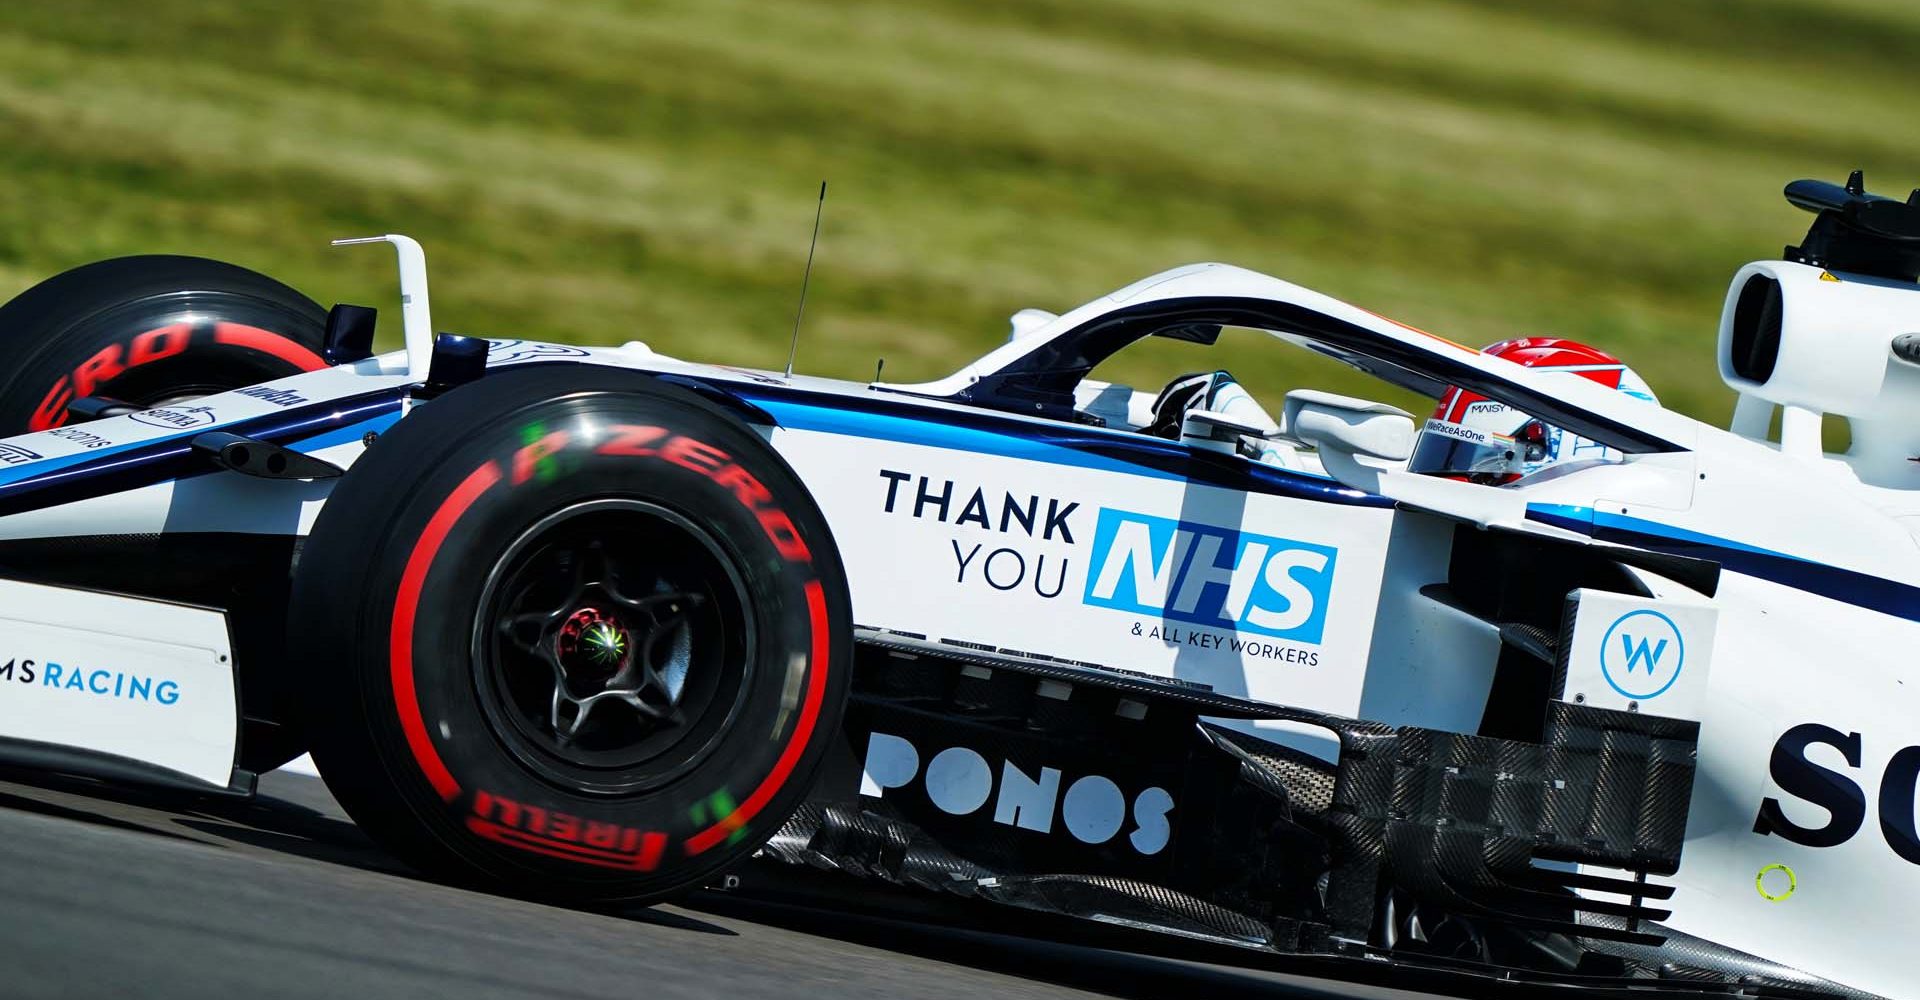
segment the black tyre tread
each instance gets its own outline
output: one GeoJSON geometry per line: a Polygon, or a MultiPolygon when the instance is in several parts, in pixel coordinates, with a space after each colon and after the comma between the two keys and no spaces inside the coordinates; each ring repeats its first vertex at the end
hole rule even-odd
{"type": "MultiPolygon", "coordinates": [[[[239,266],[199,257],[147,255],[111,259],[81,266],[44,280],[0,307],[0,437],[25,432],[44,416],[39,412],[83,362],[115,344],[188,314],[213,322],[232,321],[262,327],[320,357],[327,314],[317,303],[281,282],[239,266]]],[[[271,353],[241,345],[210,343],[197,339],[184,351],[123,369],[107,378],[108,389],[86,391],[149,404],[182,391],[190,395],[238,388],[294,373],[301,367],[271,353]]]]}
{"type": "MultiPolygon", "coordinates": [[[[135,255],[98,261],[72,268],[39,282],[0,306],[0,354],[8,354],[10,377],[0,377],[0,395],[4,395],[21,372],[43,352],[57,346],[52,335],[115,307],[141,299],[180,292],[207,291],[242,295],[281,306],[311,322],[317,337],[308,346],[318,349],[317,331],[324,328],[327,310],[298,290],[258,272],[216,259],[181,255],[135,255]]],[[[305,331],[285,331],[293,336],[305,331]]]]}

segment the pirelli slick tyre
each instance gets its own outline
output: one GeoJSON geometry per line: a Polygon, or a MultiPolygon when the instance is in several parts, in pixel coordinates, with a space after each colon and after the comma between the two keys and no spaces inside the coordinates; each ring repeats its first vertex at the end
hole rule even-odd
{"type": "Polygon", "coordinates": [[[96,395],[147,408],[246,386],[324,366],[320,353],[327,312],[299,292],[257,273],[215,260],[178,256],[134,256],[91,263],[46,279],[0,307],[0,437],[50,429],[68,422],[67,406],[76,399],[96,395]]]}
{"type": "Polygon", "coordinates": [[[312,692],[308,726],[318,769],[349,814],[376,839],[423,871],[497,891],[552,897],[656,900],[697,885],[761,845],[802,801],[817,763],[836,734],[849,682],[850,614],[839,557],[820,512],[784,461],[742,423],[695,395],[637,374],[571,364],[499,372],[423,405],[373,445],[334,490],[305,546],[295,575],[291,639],[312,692]]]}

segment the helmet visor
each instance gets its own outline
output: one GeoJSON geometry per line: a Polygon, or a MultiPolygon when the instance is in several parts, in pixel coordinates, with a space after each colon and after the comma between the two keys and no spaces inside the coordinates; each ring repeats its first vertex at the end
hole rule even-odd
{"type": "Polygon", "coordinates": [[[1445,476],[1478,483],[1498,485],[1514,482],[1523,475],[1529,461],[1544,459],[1544,440],[1536,441],[1530,431],[1545,428],[1537,421],[1527,422],[1514,437],[1438,419],[1429,419],[1408,465],[1409,472],[1445,476]]]}

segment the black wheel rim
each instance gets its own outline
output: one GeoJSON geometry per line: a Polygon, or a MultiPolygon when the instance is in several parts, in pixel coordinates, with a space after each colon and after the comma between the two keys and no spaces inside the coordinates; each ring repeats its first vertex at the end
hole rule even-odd
{"type": "Polygon", "coordinates": [[[634,499],[604,499],[571,506],[543,518],[509,546],[490,571],[474,626],[473,659],[480,704],[494,735],[519,762],[544,781],[576,793],[620,795],[660,788],[689,771],[712,752],[738,712],[753,669],[752,605],[728,552],[715,537],[676,511],[634,499]]]}

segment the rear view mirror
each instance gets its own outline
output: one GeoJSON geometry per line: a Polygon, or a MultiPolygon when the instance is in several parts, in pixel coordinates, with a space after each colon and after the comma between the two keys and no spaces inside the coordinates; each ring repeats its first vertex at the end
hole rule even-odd
{"type": "Polygon", "coordinates": [[[1182,438],[1188,440],[1196,439],[1235,442],[1243,435],[1258,438],[1266,437],[1272,432],[1271,428],[1258,426],[1222,412],[1207,410],[1190,410],[1183,417],[1182,438]]]}
{"type": "Polygon", "coordinates": [[[1286,397],[1283,424],[1292,435],[1324,452],[1364,456],[1395,463],[1407,462],[1412,453],[1416,431],[1412,415],[1401,409],[1385,404],[1313,390],[1295,390],[1286,397]]]}

